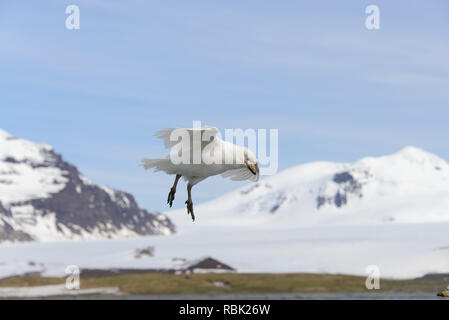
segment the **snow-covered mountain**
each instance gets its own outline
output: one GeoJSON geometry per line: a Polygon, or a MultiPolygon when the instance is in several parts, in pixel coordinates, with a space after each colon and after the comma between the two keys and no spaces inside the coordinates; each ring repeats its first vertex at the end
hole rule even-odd
{"type": "Polygon", "coordinates": [[[275,175],[206,203],[196,206],[197,224],[247,224],[273,227],[278,226],[346,225],[387,223],[404,223],[449,221],[449,165],[441,158],[415,147],[406,147],[396,153],[376,158],[372,157],[362,159],[354,163],[314,162],[290,168],[275,175]]]}
{"type": "Polygon", "coordinates": [[[0,130],[0,241],[18,241],[37,240],[41,241],[71,239],[86,239],[140,235],[163,234],[170,234],[174,232],[174,226],[165,215],[139,208],[132,195],[128,193],[97,185],[81,175],[75,166],[63,160],[61,156],[55,153],[50,146],[16,138],[4,131],[0,130]]]}
{"type": "MultiPolygon", "coordinates": [[[[168,237],[143,237],[86,242],[72,241],[39,243],[35,242],[20,243],[9,246],[0,246],[0,277],[29,272],[42,272],[46,275],[64,275],[66,266],[75,263],[83,269],[136,268],[151,269],[176,269],[179,261],[191,261],[203,256],[211,256],[230,265],[240,272],[297,272],[340,273],[365,275],[367,265],[379,266],[381,277],[406,278],[420,277],[429,273],[449,273],[449,239],[446,234],[449,227],[449,166],[443,159],[413,147],[408,147],[394,154],[377,158],[366,158],[354,163],[315,162],[294,167],[262,180],[258,184],[250,183],[235,191],[203,204],[195,204],[196,220],[193,224],[184,207],[166,213],[177,226],[177,233],[168,237]],[[136,250],[153,247],[151,256],[136,257],[136,250]]],[[[196,190],[200,193],[201,183],[196,190]]]]}
{"type": "Polygon", "coordinates": [[[407,147],[393,154],[375,158],[365,158],[353,163],[314,162],[290,168],[256,183],[250,183],[240,189],[208,202],[195,205],[196,223],[191,222],[184,208],[171,211],[166,213],[177,226],[178,233],[174,236],[166,237],[159,242],[152,243],[159,251],[172,256],[182,253],[183,257],[194,257],[208,254],[228,263],[241,272],[326,272],[364,275],[369,264],[379,266],[381,277],[408,278],[419,277],[429,273],[447,273],[449,269],[449,239],[447,235],[449,224],[449,165],[439,157],[414,147],[407,147]]]}

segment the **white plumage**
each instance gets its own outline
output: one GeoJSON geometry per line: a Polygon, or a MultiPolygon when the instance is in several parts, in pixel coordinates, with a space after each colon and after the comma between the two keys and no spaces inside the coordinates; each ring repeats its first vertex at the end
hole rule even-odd
{"type": "Polygon", "coordinates": [[[188,182],[187,189],[188,193],[187,208],[187,212],[191,214],[193,220],[195,219],[193,211],[193,205],[191,197],[191,188],[196,184],[210,176],[221,174],[226,177],[239,181],[244,180],[258,181],[259,177],[259,171],[257,159],[249,149],[243,146],[238,146],[229,142],[224,141],[217,136],[218,129],[214,127],[206,126],[205,127],[189,129],[185,128],[170,128],[161,130],[156,132],[154,135],[163,140],[165,148],[170,149],[170,156],[159,159],[143,159],[142,163],[145,169],[153,168],[156,171],[163,171],[169,174],[176,175],[175,182],[169,193],[167,202],[171,207],[173,202],[177,184],[181,176],[188,182]],[[184,162],[175,161],[182,158],[184,162]],[[181,140],[181,135],[184,140],[181,140]]]}

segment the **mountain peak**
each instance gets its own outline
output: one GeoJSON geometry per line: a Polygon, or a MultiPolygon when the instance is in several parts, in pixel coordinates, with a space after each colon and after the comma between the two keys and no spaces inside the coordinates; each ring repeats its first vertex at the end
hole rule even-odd
{"type": "Polygon", "coordinates": [[[32,164],[35,166],[40,165],[47,164],[51,157],[52,147],[46,144],[41,144],[30,141],[23,139],[17,138],[7,132],[0,129],[0,159],[8,162],[25,163],[32,164]]]}
{"type": "Polygon", "coordinates": [[[432,153],[429,152],[414,146],[407,146],[393,154],[389,156],[394,157],[399,157],[408,161],[412,163],[421,164],[427,163],[432,165],[445,164],[446,162],[445,160],[432,153]]]}
{"type": "Polygon", "coordinates": [[[410,145],[408,146],[406,146],[399,150],[396,154],[406,155],[413,156],[426,156],[430,155],[435,156],[435,155],[420,148],[410,145]]]}
{"type": "Polygon", "coordinates": [[[166,216],[140,208],[135,201],[133,196],[125,192],[98,185],[85,179],[75,166],[67,162],[48,145],[35,143],[27,140],[16,138],[4,131],[0,130],[0,241],[44,240],[80,239],[159,234],[169,234],[174,232],[174,226],[166,216]]]}

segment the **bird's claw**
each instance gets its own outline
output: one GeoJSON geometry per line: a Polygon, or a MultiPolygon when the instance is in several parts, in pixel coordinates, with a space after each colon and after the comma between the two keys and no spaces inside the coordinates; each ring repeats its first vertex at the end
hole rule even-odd
{"type": "Polygon", "coordinates": [[[193,210],[193,205],[192,201],[187,200],[185,203],[187,208],[187,213],[191,215],[192,219],[192,221],[195,221],[195,218],[193,210]]]}
{"type": "Polygon", "coordinates": [[[168,193],[167,205],[168,203],[170,207],[172,207],[173,201],[175,198],[176,189],[171,188],[169,194],[168,193]]]}

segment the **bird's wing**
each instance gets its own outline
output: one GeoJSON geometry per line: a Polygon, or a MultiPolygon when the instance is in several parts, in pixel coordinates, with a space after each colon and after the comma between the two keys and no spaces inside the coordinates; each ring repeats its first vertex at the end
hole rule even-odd
{"type": "Polygon", "coordinates": [[[228,176],[231,180],[238,181],[249,180],[253,181],[257,181],[258,177],[255,176],[248,170],[249,169],[245,167],[243,168],[234,169],[226,171],[222,174],[222,177],[227,178],[228,176]]]}
{"type": "Polygon", "coordinates": [[[163,140],[165,149],[171,148],[180,142],[178,135],[174,130],[184,130],[189,133],[190,138],[192,143],[193,139],[193,133],[199,130],[202,134],[198,135],[201,140],[201,148],[203,148],[213,140],[219,131],[216,127],[208,126],[203,127],[195,128],[168,128],[157,131],[154,135],[159,138],[163,140]],[[174,133],[174,137],[171,138],[172,133],[174,133]],[[204,141],[203,142],[203,137],[208,140],[204,141]]]}

